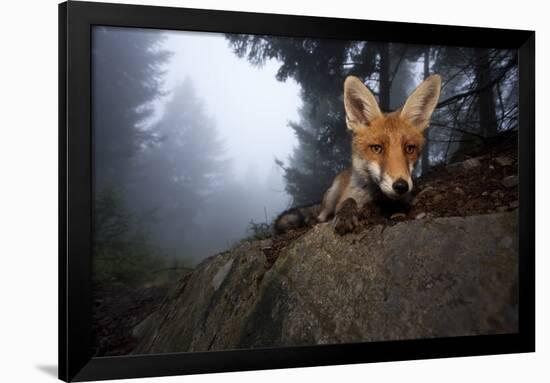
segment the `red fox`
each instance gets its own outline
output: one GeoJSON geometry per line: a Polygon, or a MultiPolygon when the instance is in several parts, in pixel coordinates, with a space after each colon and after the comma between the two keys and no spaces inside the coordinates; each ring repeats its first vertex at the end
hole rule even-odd
{"type": "Polygon", "coordinates": [[[340,224],[338,215],[346,205],[358,210],[368,203],[383,199],[402,202],[410,200],[413,183],[411,175],[413,168],[421,153],[425,139],[423,133],[427,127],[440,95],[441,79],[440,75],[432,75],[425,79],[413,92],[400,109],[386,114],[382,113],[374,96],[360,80],[353,76],[347,77],[344,83],[344,103],[347,127],[352,133],[352,166],[336,176],[332,184],[324,195],[321,205],[291,209],[281,214],[276,220],[274,225],[276,233],[281,233],[293,228],[312,222],[312,214],[318,214],[314,219],[323,223],[335,216],[335,227],[340,224]]]}

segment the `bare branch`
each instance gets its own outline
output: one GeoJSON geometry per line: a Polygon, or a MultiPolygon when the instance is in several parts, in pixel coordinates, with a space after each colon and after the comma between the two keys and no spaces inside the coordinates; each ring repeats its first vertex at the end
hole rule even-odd
{"type": "Polygon", "coordinates": [[[474,89],[452,96],[438,103],[437,108],[440,108],[446,106],[471,95],[478,94],[487,89],[491,87],[502,80],[511,68],[513,68],[517,63],[517,56],[513,56],[515,57],[504,67],[502,69],[498,76],[493,79],[487,83],[474,89]]]}

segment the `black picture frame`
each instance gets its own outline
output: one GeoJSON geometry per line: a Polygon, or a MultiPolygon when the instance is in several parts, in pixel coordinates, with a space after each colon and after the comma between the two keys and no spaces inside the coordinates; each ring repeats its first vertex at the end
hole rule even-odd
{"type": "Polygon", "coordinates": [[[535,124],[535,31],[529,31],[312,17],[148,6],[142,6],[70,1],[59,4],[59,378],[66,381],[79,381],[282,368],[494,354],[533,352],[535,348],[535,156],[534,150],[535,124]],[[476,336],[398,341],[193,353],[180,353],[92,358],[91,311],[92,202],[91,68],[91,29],[94,25],[197,31],[226,32],[394,42],[517,49],[519,61],[519,247],[519,330],[517,334],[476,336]]]}

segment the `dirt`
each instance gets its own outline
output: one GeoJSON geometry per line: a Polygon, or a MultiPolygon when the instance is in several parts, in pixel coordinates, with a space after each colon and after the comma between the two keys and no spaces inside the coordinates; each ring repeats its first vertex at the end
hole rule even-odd
{"type": "Polygon", "coordinates": [[[283,249],[295,240],[305,234],[309,229],[309,227],[301,227],[303,228],[294,229],[280,235],[274,236],[271,241],[270,245],[263,248],[262,250],[266,257],[268,262],[267,263],[268,267],[271,267],[277,259],[280,252],[283,249]]]}

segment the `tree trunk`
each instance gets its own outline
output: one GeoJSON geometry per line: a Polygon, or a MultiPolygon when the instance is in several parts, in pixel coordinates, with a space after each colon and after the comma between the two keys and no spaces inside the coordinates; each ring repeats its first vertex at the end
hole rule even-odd
{"type": "MultiPolygon", "coordinates": [[[[478,103],[480,127],[480,132],[486,137],[493,137],[497,135],[498,129],[496,114],[494,91],[492,86],[480,92],[478,103]]],[[[491,75],[489,59],[489,49],[475,49],[475,69],[477,86],[482,87],[491,81],[491,75]]]]}
{"type": "MultiPolygon", "coordinates": [[[[430,135],[430,129],[428,128],[425,132],[425,137],[426,139],[422,154],[421,161],[421,172],[423,176],[428,172],[430,165],[429,154],[430,150],[430,143],[429,139],[430,135]]],[[[424,80],[430,75],[430,48],[429,46],[425,48],[424,57],[424,80]]]]}
{"type": "Polygon", "coordinates": [[[379,45],[379,54],[380,58],[379,65],[379,104],[381,109],[386,112],[389,111],[390,105],[390,89],[391,85],[390,78],[390,66],[389,43],[384,43],[379,45]]]}

